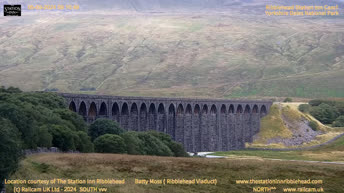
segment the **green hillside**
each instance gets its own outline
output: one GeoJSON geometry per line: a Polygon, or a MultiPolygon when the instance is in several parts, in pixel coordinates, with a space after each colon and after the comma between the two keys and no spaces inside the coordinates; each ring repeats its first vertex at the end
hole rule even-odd
{"type": "Polygon", "coordinates": [[[26,90],[51,90],[63,92],[78,92],[121,95],[158,96],[216,97],[220,98],[239,97],[287,96],[311,98],[320,97],[344,97],[344,44],[343,17],[328,18],[270,17],[246,13],[239,7],[230,12],[220,13],[159,14],[108,12],[103,13],[91,12],[41,15],[31,14],[18,18],[4,17],[0,19],[0,84],[7,86],[14,86],[26,90]]]}

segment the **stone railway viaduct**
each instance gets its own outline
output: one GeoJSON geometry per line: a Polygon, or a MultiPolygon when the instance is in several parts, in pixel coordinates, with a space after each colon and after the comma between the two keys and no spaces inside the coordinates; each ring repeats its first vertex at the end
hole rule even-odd
{"type": "Polygon", "coordinates": [[[272,104],[272,101],[223,100],[176,98],[125,97],[119,96],[92,95],[74,94],[60,93],[66,100],[69,109],[80,114],[88,122],[92,122],[98,118],[108,118],[116,121],[124,128],[129,131],[140,131],[155,130],[169,134],[174,140],[183,144],[186,150],[190,152],[213,151],[224,151],[245,148],[245,142],[252,142],[253,136],[259,132],[260,126],[260,119],[267,114],[272,104]]]}

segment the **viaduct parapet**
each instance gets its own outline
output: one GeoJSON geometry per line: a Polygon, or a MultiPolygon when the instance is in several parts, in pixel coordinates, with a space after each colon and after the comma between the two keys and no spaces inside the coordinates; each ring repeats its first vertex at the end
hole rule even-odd
{"type": "Polygon", "coordinates": [[[169,134],[174,140],[183,144],[185,149],[190,152],[213,151],[224,151],[236,149],[241,149],[245,147],[245,142],[253,142],[253,136],[259,132],[260,128],[260,119],[267,114],[273,101],[249,100],[195,99],[181,98],[163,98],[114,96],[98,95],[72,94],[60,93],[65,98],[69,109],[83,116],[86,121],[90,123],[99,118],[108,118],[116,121],[125,129],[129,131],[141,131],[154,130],[169,134]]]}

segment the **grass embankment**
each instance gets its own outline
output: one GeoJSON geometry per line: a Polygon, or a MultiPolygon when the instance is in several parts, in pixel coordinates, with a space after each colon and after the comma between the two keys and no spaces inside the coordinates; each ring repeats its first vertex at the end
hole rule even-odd
{"type": "Polygon", "coordinates": [[[257,150],[258,151],[250,150],[237,151],[223,152],[217,152],[212,155],[226,156],[232,158],[251,158],[255,159],[264,158],[277,159],[296,160],[300,160],[323,161],[329,161],[344,162],[344,135],[333,142],[327,145],[322,146],[311,150],[299,151],[279,151],[257,150]]]}
{"type": "MultiPolygon", "coordinates": [[[[180,158],[145,156],[120,155],[112,154],[41,154],[28,157],[22,161],[19,169],[15,174],[11,176],[11,179],[50,179],[54,178],[73,179],[94,179],[98,178],[105,179],[109,178],[114,179],[126,179],[126,185],[100,185],[97,187],[108,187],[108,192],[114,193],[119,192],[133,192],[137,193],[146,192],[154,193],[159,192],[171,193],[206,192],[220,192],[237,193],[252,192],[252,187],[263,186],[273,186],[277,187],[276,192],[282,192],[282,188],[289,187],[323,187],[325,192],[338,193],[344,189],[344,184],[341,182],[344,177],[344,166],[340,165],[276,161],[262,160],[243,160],[194,158],[180,158]],[[161,179],[165,178],[172,179],[217,179],[217,185],[135,185],[134,182],[135,178],[142,179],[161,179]],[[310,179],[323,180],[323,184],[319,185],[260,185],[236,184],[236,180],[265,179],[310,179]]],[[[8,192],[13,191],[13,186],[7,185],[8,192]]]]}
{"type": "MultiPolygon", "coordinates": [[[[304,103],[280,103],[272,105],[269,114],[261,119],[261,126],[260,131],[252,144],[246,144],[247,147],[270,148],[283,148],[306,147],[316,145],[326,142],[338,135],[344,132],[344,128],[333,128],[325,125],[318,121],[314,117],[307,113],[303,113],[298,110],[298,106],[304,103]],[[318,126],[317,130],[323,133],[314,138],[314,140],[308,142],[304,142],[302,145],[294,146],[288,146],[288,147],[281,143],[269,143],[269,140],[277,138],[284,139],[291,139],[293,136],[293,131],[299,130],[301,126],[300,123],[304,122],[313,121],[317,122],[318,126]]],[[[308,129],[311,130],[310,126],[308,129]]]]}

